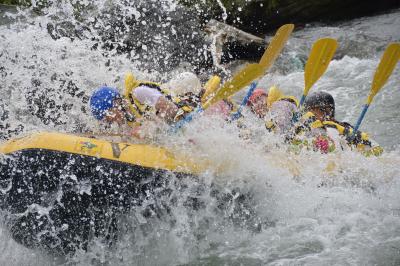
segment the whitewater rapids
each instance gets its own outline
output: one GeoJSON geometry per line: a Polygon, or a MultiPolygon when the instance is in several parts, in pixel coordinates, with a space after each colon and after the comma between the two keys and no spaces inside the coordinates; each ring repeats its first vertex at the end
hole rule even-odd
{"type": "MultiPolygon", "coordinates": [[[[399,168],[400,100],[400,66],[398,66],[384,89],[376,96],[361,128],[385,148],[386,152],[379,158],[368,158],[352,153],[325,155],[307,152],[297,156],[288,154],[281,147],[277,147],[278,139],[265,131],[261,122],[247,112],[245,121],[252,133],[249,140],[238,138],[237,128],[217,118],[202,117],[187,127],[184,133],[174,136],[159,136],[157,143],[196,156],[210,159],[215,164],[201,176],[207,185],[198,196],[208,205],[197,212],[189,210],[178,201],[171,205],[171,213],[157,220],[147,221],[133,212],[125,218],[131,228],[111,251],[100,241],[93,240],[88,252],[77,252],[72,258],[56,258],[21,246],[11,239],[5,227],[0,225],[0,265],[282,265],[400,265],[400,173],[399,168]],[[237,190],[252,194],[254,215],[263,226],[259,232],[227,222],[228,213],[217,213],[213,207],[219,203],[209,194],[212,182],[221,185],[234,197],[237,190]],[[189,139],[195,141],[196,145],[187,145],[189,139]]],[[[68,38],[52,39],[44,25],[53,18],[47,15],[30,18],[21,18],[11,14],[14,23],[4,22],[0,27],[0,118],[1,139],[6,139],[37,131],[73,132],[87,129],[96,130],[96,122],[88,113],[87,101],[91,91],[99,85],[106,84],[122,88],[124,72],[133,71],[138,78],[151,80],[168,79],[168,74],[155,71],[141,71],[124,55],[114,54],[105,56],[101,49],[93,49],[93,41],[89,38],[76,39],[72,41],[68,38]]],[[[400,41],[400,10],[391,13],[328,26],[311,25],[294,33],[275,67],[260,82],[260,86],[277,85],[287,93],[299,97],[303,89],[303,64],[313,41],[323,37],[337,38],[340,46],[338,53],[326,72],[313,89],[331,92],[336,101],[338,119],[354,123],[368,94],[374,71],[388,42],[400,41]]],[[[188,195],[178,195],[183,199],[188,195]]]]}

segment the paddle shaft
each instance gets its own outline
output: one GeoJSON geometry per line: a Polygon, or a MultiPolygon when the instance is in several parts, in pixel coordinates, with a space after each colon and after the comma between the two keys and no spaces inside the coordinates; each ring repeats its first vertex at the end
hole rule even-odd
{"type": "Polygon", "coordinates": [[[365,104],[362,111],[361,115],[360,115],[354,128],[353,131],[352,137],[354,137],[360,126],[362,121],[363,120],[366,113],[369,107],[369,104],[365,104]]]}
{"type": "Polygon", "coordinates": [[[250,98],[257,86],[257,82],[253,82],[249,87],[249,88],[239,107],[237,111],[231,115],[231,121],[238,120],[236,119],[240,118],[243,107],[246,106],[250,98]]]}
{"type": "Polygon", "coordinates": [[[303,94],[300,101],[298,109],[298,111],[294,113],[292,120],[292,123],[295,123],[299,121],[301,117],[302,113],[301,107],[302,107],[305,101],[306,97],[306,96],[307,95],[303,94]]]}
{"type": "Polygon", "coordinates": [[[353,134],[352,134],[351,138],[353,138],[357,132],[364,117],[374,97],[383,87],[391,75],[397,64],[400,59],[400,43],[391,43],[385,50],[384,54],[383,54],[381,59],[375,72],[372,84],[372,87],[366,102],[354,128],[353,134]]]}
{"type": "Polygon", "coordinates": [[[248,86],[252,81],[261,77],[273,64],[286,43],[294,27],[294,24],[286,24],[278,29],[260,60],[258,64],[250,64],[240,71],[229,81],[223,84],[221,88],[217,90],[214,96],[202,105],[202,107],[195,110],[193,115],[191,114],[187,115],[186,118],[180,121],[173,126],[173,130],[174,132],[188,122],[192,120],[194,116],[216,103],[231,96],[242,88],[248,86]]]}
{"type": "Polygon", "coordinates": [[[307,95],[303,94],[300,101],[299,106],[299,108],[303,106],[304,102],[305,102],[306,96],[307,95]]]}
{"type": "MultiPolygon", "coordinates": [[[[187,123],[191,122],[195,116],[203,112],[205,110],[201,107],[199,107],[192,112],[190,113],[183,119],[174,124],[171,131],[175,132],[187,123]]],[[[239,118],[241,114],[241,111],[243,108],[247,103],[250,97],[254,91],[257,85],[257,82],[253,82],[250,86],[237,112],[232,115],[231,120],[233,121],[239,118]]]]}
{"type": "Polygon", "coordinates": [[[201,107],[199,107],[187,115],[181,120],[177,122],[171,126],[171,130],[170,131],[174,133],[181,128],[187,123],[191,122],[195,116],[196,116],[204,111],[205,110],[201,107]]]}

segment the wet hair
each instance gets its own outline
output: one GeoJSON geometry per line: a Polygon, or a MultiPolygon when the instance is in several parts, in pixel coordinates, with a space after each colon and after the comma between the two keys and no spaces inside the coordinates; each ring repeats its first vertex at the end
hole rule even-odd
{"type": "Polygon", "coordinates": [[[306,99],[304,105],[305,110],[309,110],[315,108],[317,108],[321,110],[327,117],[334,118],[335,114],[335,103],[334,99],[332,95],[326,92],[320,91],[322,92],[317,92],[313,93],[309,96],[306,99]]]}

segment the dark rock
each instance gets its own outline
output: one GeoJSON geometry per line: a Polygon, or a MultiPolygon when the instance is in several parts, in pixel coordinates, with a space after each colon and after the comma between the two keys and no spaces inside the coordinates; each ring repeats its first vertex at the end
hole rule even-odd
{"type": "Polygon", "coordinates": [[[208,37],[215,47],[216,52],[220,54],[216,55],[218,62],[215,63],[227,63],[234,60],[242,59],[258,61],[264,52],[266,45],[267,45],[264,39],[245,32],[224,23],[212,19],[205,25],[204,31],[208,33],[208,37]]]}
{"type": "MultiPolygon", "coordinates": [[[[264,51],[265,43],[263,39],[249,34],[222,23],[212,20],[207,25],[203,24],[198,10],[193,10],[181,5],[172,5],[170,1],[150,1],[138,0],[133,2],[123,1],[106,6],[95,12],[89,12],[95,8],[88,6],[75,20],[71,20],[67,17],[59,17],[51,15],[51,22],[47,24],[47,31],[55,41],[64,36],[72,40],[89,38],[94,41],[92,49],[102,49],[105,57],[111,57],[114,53],[127,54],[138,67],[152,71],[167,72],[177,67],[183,63],[189,63],[193,71],[199,72],[203,69],[209,69],[216,65],[239,59],[258,59],[264,51]],[[213,62],[213,37],[216,33],[222,36],[218,41],[216,49],[222,53],[217,56],[218,62],[213,62]]],[[[105,61],[107,67],[110,61],[105,61]]]]}
{"type": "Polygon", "coordinates": [[[171,5],[170,1],[163,0],[157,1],[139,0],[135,1],[122,1],[111,3],[97,10],[93,7],[87,7],[86,11],[73,20],[69,17],[58,18],[52,15],[52,21],[47,25],[47,29],[52,38],[56,40],[62,37],[68,37],[72,40],[76,39],[91,38],[94,42],[92,49],[102,49],[106,57],[111,56],[116,52],[120,54],[127,54],[138,67],[151,70],[166,71],[176,67],[183,62],[190,62],[195,69],[206,68],[212,66],[212,58],[209,48],[209,43],[206,38],[206,34],[201,29],[201,22],[196,13],[181,5],[171,5]]]}
{"type": "MultiPolygon", "coordinates": [[[[257,34],[265,33],[286,23],[291,23],[300,24],[314,22],[327,22],[350,19],[363,16],[370,15],[395,8],[400,7],[400,0],[385,0],[377,2],[370,0],[361,1],[357,0],[310,0],[306,1],[294,0],[254,0],[250,1],[242,0],[221,0],[227,12],[227,23],[235,26],[245,31],[257,34]]],[[[221,20],[223,16],[223,9],[218,5],[217,1],[207,0],[202,4],[197,4],[198,1],[186,0],[179,0],[184,4],[201,9],[203,14],[208,14],[208,18],[213,17],[219,17],[221,20]]]]}

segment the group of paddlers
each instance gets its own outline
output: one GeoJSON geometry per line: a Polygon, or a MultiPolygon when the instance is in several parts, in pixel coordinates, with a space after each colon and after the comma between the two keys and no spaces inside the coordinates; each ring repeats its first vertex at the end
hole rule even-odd
{"type": "MultiPolygon", "coordinates": [[[[318,92],[310,94],[304,103],[303,107],[299,110],[299,102],[296,97],[285,95],[277,86],[272,86],[267,90],[263,88],[256,88],[251,94],[246,105],[254,115],[264,120],[266,129],[283,137],[283,141],[290,146],[327,153],[342,150],[354,149],[362,152],[367,155],[379,155],[383,149],[370,141],[366,133],[360,132],[353,133],[353,126],[348,123],[337,121],[335,117],[335,102],[333,96],[326,92],[318,92]]],[[[149,125],[173,125],[201,106],[204,96],[211,96],[215,86],[203,86],[196,74],[189,72],[183,72],[170,81],[164,84],[160,84],[153,82],[136,80],[131,73],[126,76],[124,93],[120,93],[116,88],[104,86],[95,90],[90,99],[91,111],[95,118],[107,124],[116,124],[120,127],[125,127],[127,133],[134,138],[143,138],[142,129],[149,125]]],[[[237,111],[238,105],[231,99],[223,99],[215,104],[205,112],[205,115],[220,115],[229,122],[233,122],[232,115],[237,111]]]]}
{"type": "MultiPolygon", "coordinates": [[[[268,89],[257,87],[257,81],[270,68],[282,50],[294,28],[294,24],[287,24],[280,27],[258,63],[248,64],[220,87],[220,77],[214,76],[203,85],[194,73],[185,72],[164,84],[147,81],[138,81],[130,72],[125,79],[125,89],[122,94],[115,88],[104,86],[97,89],[91,96],[90,103],[92,113],[96,118],[109,124],[116,124],[120,127],[128,125],[128,136],[143,138],[142,131],[152,124],[156,127],[167,124],[176,131],[180,129],[184,123],[191,120],[194,115],[203,111],[204,115],[217,114],[222,115],[227,121],[232,122],[243,116],[241,110],[247,106],[257,116],[265,122],[266,130],[282,136],[283,142],[299,150],[307,149],[327,153],[342,150],[357,150],[366,155],[380,155],[383,149],[368,138],[367,134],[358,130],[368,108],[376,94],[382,89],[395,68],[400,58],[400,43],[392,43],[388,45],[377,68],[366,103],[358,120],[354,127],[349,123],[338,121],[335,116],[335,100],[329,93],[320,91],[307,95],[311,88],[326,70],[335,53],[338,44],[336,40],[329,38],[323,38],[316,41],[313,45],[304,69],[304,75],[305,87],[299,103],[297,97],[285,95],[278,87],[273,86],[268,89]],[[231,96],[248,85],[250,85],[247,95],[239,106],[232,100],[231,96]]],[[[238,128],[243,127],[243,123],[238,123],[238,128]]]]}

